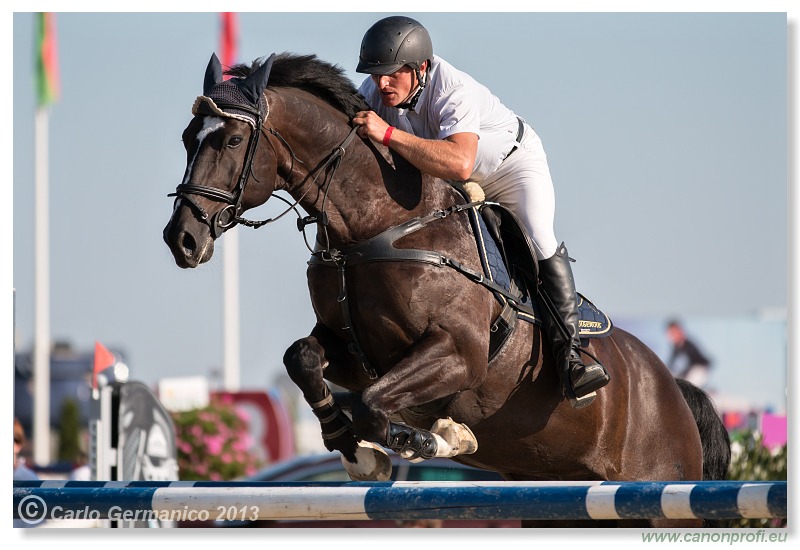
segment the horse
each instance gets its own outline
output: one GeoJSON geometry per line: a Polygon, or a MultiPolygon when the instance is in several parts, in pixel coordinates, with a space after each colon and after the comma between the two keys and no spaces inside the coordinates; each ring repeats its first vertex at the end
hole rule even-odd
{"type": "MultiPolygon", "coordinates": [[[[387,148],[356,136],[350,121],[356,112],[369,109],[341,68],[311,55],[285,53],[229,69],[226,81],[215,54],[207,66],[202,96],[197,98],[183,136],[188,163],[163,235],[179,268],[194,268],[212,259],[215,240],[236,223],[257,228],[278,219],[250,220],[244,213],[265,203],[278,190],[289,194],[287,212],[300,206],[309,215],[298,217],[299,229],[317,228],[306,277],[317,322],[308,335],[290,345],[282,358],[288,373],[318,417],[326,448],[340,451],[353,479],[387,479],[383,448],[394,450],[413,461],[441,455],[464,464],[498,472],[507,480],[676,480],[724,479],[730,460],[730,441],[710,398],[700,388],[676,380],[656,354],[633,335],[615,326],[610,337],[585,341],[585,348],[607,368],[612,378],[589,407],[573,408],[565,398],[547,340],[536,323],[517,323],[498,351],[489,359],[491,327],[503,308],[491,291],[466,275],[480,268],[463,195],[451,184],[423,174],[387,148]],[[379,236],[394,230],[397,240],[390,253],[376,261],[358,261],[359,254],[379,236]],[[349,397],[331,392],[328,382],[349,391],[349,397]],[[458,261],[436,263],[435,254],[458,261]]],[[[620,526],[700,526],[701,522],[658,519],[614,522],[620,526]]],[[[535,526],[597,526],[593,521],[525,522],[535,526]]]]}

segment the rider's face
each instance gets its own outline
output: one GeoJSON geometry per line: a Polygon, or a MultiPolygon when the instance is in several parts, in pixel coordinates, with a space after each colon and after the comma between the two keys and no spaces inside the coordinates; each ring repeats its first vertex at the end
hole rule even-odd
{"type": "MultiPolygon", "coordinates": [[[[414,70],[408,66],[404,66],[397,71],[389,75],[372,75],[372,78],[378,88],[383,105],[387,107],[394,107],[408,100],[410,95],[416,84],[416,75],[414,70]]],[[[422,71],[424,74],[425,65],[423,65],[422,71]]]]}

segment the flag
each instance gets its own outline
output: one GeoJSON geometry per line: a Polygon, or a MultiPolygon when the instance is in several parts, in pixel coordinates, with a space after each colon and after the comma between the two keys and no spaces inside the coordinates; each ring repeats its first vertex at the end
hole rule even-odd
{"type": "Polygon", "coordinates": [[[58,99],[60,88],[56,42],[55,14],[48,12],[40,12],[35,14],[36,28],[36,83],[38,106],[45,107],[53,103],[58,99]]]}
{"type": "MultiPolygon", "coordinates": [[[[230,68],[237,62],[238,51],[238,24],[236,14],[229,12],[222,12],[220,15],[221,26],[220,47],[221,64],[225,67],[230,68]]],[[[227,79],[231,77],[227,76],[223,77],[227,79]]]]}
{"type": "Polygon", "coordinates": [[[116,363],[116,359],[112,352],[98,342],[95,342],[95,349],[93,367],[93,380],[92,385],[93,389],[97,389],[97,374],[116,363]]]}

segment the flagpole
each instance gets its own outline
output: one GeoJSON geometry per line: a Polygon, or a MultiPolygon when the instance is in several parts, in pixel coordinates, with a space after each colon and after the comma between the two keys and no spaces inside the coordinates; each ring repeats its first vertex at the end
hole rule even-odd
{"type": "Polygon", "coordinates": [[[224,390],[230,392],[240,391],[240,348],[239,303],[240,299],[239,284],[239,232],[237,226],[226,231],[223,253],[223,325],[223,378],[224,390]]]}
{"type": "MultiPolygon", "coordinates": [[[[223,385],[224,391],[235,392],[240,391],[240,302],[239,279],[239,232],[237,226],[225,232],[225,240],[223,252],[223,385]]],[[[236,13],[220,13],[220,52],[222,56],[222,63],[227,66],[232,66],[236,61],[238,45],[238,25],[236,13]]]]}
{"type": "Polygon", "coordinates": [[[50,464],[50,313],[49,248],[49,174],[48,163],[49,117],[47,107],[41,106],[36,109],[35,120],[35,314],[34,364],[33,413],[33,461],[40,466],[50,464]]]}

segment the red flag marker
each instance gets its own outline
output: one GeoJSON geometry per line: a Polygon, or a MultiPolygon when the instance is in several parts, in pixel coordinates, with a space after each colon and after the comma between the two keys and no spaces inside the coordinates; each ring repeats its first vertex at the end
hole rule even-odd
{"type": "Polygon", "coordinates": [[[93,389],[97,389],[97,374],[116,363],[116,359],[112,352],[111,352],[100,343],[96,341],[95,348],[93,370],[93,383],[92,385],[93,389]]]}

